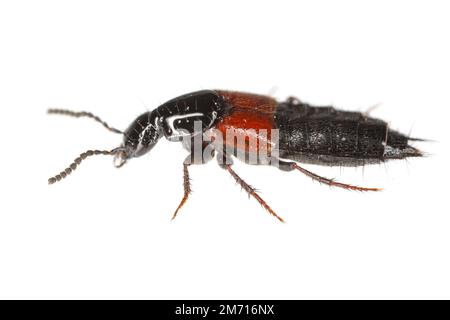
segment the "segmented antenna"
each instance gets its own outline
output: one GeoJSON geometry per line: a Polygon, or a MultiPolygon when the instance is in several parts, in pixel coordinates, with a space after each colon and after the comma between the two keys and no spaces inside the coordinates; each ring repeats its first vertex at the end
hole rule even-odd
{"type": "Polygon", "coordinates": [[[118,148],[109,151],[107,150],[88,150],[85,152],[80,154],[74,161],[74,162],[63,171],[62,171],[58,174],[48,179],[48,184],[50,185],[55,183],[65,178],[73,172],[77,167],[80,163],[88,157],[95,155],[115,155],[118,151],[122,150],[118,148]]]}
{"type": "Polygon", "coordinates": [[[101,124],[110,131],[116,133],[123,134],[123,132],[122,131],[115,128],[109,126],[106,122],[102,120],[97,116],[89,112],[81,111],[82,112],[77,112],[69,110],[63,109],[48,109],[48,114],[54,114],[65,115],[78,118],[81,117],[85,117],[93,119],[101,124]]]}

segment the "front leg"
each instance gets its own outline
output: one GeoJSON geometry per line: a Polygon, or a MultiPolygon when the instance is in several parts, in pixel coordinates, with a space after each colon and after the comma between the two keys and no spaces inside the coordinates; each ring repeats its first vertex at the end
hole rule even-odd
{"type": "Polygon", "coordinates": [[[185,203],[187,200],[192,190],[191,190],[189,174],[188,168],[190,165],[191,155],[189,155],[185,160],[183,164],[183,179],[184,191],[184,195],[180,203],[177,208],[172,217],[173,221],[177,215],[178,212],[185,203]]]}
{"type": "Polygon", "coordinates": [[[195,153],[193,149],[191,149],[191,153],[187,156],[183,163],[183,178],[184,194],[182,199],[172,217],[172,221],[177,217],[178,212],[181,208],[186,202],[192,190],[191,188],[188,167],[192,164],[203,164],[209,161],[214,155],[214,151],[211,144],[203,143],[202,148],[202,154],[201,158],[195,157],[194,155],[195,153]]]}

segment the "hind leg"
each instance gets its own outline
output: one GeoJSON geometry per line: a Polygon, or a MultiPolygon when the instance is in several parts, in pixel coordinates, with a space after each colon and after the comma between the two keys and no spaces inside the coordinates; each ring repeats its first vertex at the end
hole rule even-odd
{"type": "Polygon", "coordinates": [[[294,162],[290,162],[286,161],[278,160],[278,166],[280,170],[286,171],[290,171],[297,170],[310,177],[315,180],[328,185],[338,187],[349,190],[364,191],[380,191],[383,189],[377,188],[373,188],[361,187],[343,183],[335,181],[335,180],[322,177],[312,172],[305,169],[294,162]]]}

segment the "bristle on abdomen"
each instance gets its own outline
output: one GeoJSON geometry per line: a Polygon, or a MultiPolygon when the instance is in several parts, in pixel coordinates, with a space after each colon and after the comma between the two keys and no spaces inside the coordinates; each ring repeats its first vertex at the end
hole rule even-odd
{"type": "Polygon", "coordinates": [[[423,153],[419,150],[409,145],[403,148],[397,148],[387,145],[386,147],[385,145],[385,150],[383,156],[384,159],[402,159],[410,157],[419,157],[423,156],[423,153]]]}
{"type": "Polygon", "coordinates": [[[410,157],[419,157],[424,156],[422,152],[416,148],[409,145],[409,141],[421,141],[421,139],[412,138],[412,139],[396,131],[390,130],[388,135],[387,142],[384,148],[383,159],[402,159],[410,157]]]}

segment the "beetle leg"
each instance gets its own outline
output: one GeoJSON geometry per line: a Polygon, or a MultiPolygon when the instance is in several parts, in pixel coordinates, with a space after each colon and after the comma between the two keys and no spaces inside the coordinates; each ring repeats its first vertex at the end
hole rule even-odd
{"type": "Polygon", "coordinates": [[[191,190],[189,174],[188,167],[191,164],[186,161],[188,158],[190,161],[191,156],[189,155],[186,159],[183,164],[183,177],[184,195],[180,203],[177,208],[172,217],[173,221],[177,215],[178,212],[185,203],[187,200],[192,190],[191,190]]]}
{"type": "Polygon", "coordinates": [[[331,186],[339,187],[344,189],[360,191],[380,191],[383,189],[377,188],[371,188],[356,186],[348,184],[338,182],[332,179],[325,178],[318,175],[299,166],[297,163],[278,160],[280,170],[287,171],[291,171],[295,169],[312,178],[312,179],[331,186]]]}
{"type": "MultiPolygon", "coordinates": [[[[202,149],[202,153],[199,158],[195,157],[195,153],[194,149],[191,149],[191,153],[187,156],[183,163],[183,178],[184,194],[182,199],[172,217],[172,221],[177,217],[178,212],[181,208],[186,202],[188,198],[192,191],[190,183],[190,180],[188,168],[191,164],[203,164],[211,160],[214,155],[214,150],[211,144],[205,143],[203,142],[201,147],[202,149]]],[[[194,147],[193,143],[191,146],[194,147]]]]}
{"type": "Polygon", "coordinates": [[[248,195],[253,197],[272,215],[277,218],[280,222],[284,222],[284,220],[274,212],[268,204],[257,194],[255,189],[247,183],[232,169],[230,164],[222,164],[221,167],[227,170],[232,176],[235,180],[248,194],[248,195]]]}

